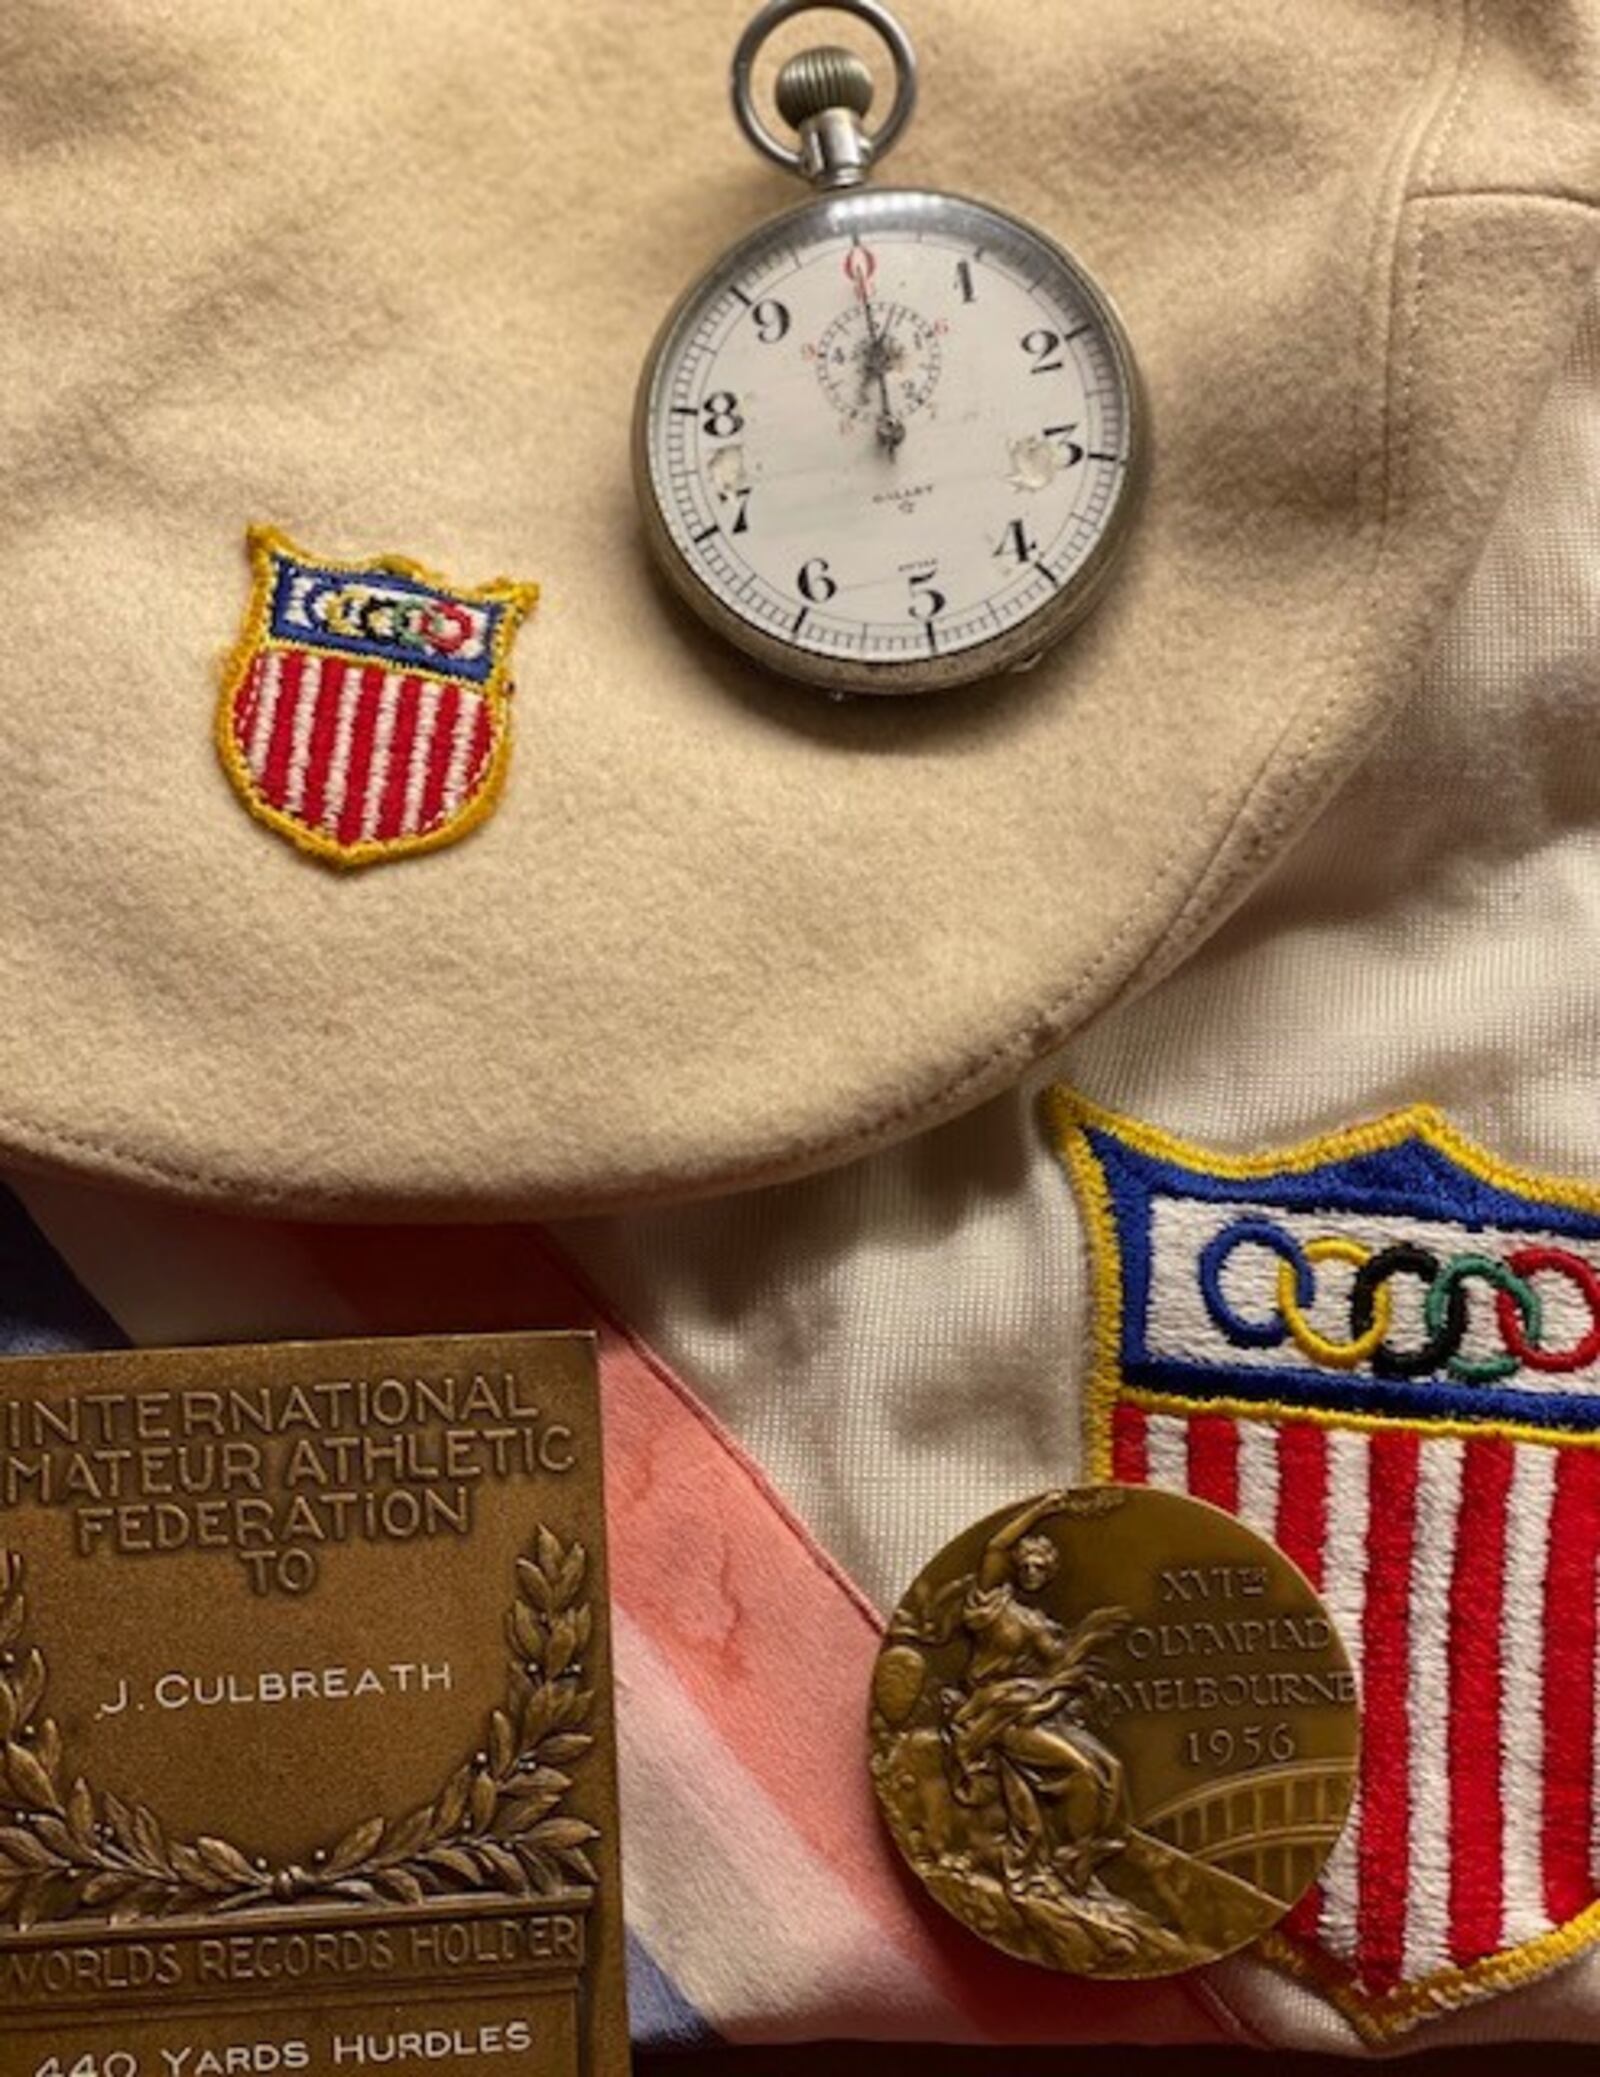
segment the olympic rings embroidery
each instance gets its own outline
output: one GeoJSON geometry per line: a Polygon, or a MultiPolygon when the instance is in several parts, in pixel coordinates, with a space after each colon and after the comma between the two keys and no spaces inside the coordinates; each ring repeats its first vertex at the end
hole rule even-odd
{"type": "Polygon", "coordinates": [[[1545,1243],[1520,1247],[1501,1259],[1484,1252],[1463,1251],[1443,1261],[1431,1249],[1403,1242],[1375,1250],[1347,1235],[1322,1235],[1302,1243],[1265,1218],[1244,1216],[1215,1234],[1200,1252],[1197,1265],[1199,1289],[1212,1322],[1237,1347],[1266,1350],[1290,1343],[1317,1368],[1352,1370],[1368,1363],[1375,1377],[1411,1381],[1442,1371],[1452,1378],[1477,1385],[1498,1383],[1525,1368],[1542,1373],[1572,1373],[1600,1358],[1600,1274],[1587,1260],[1545,1243]],[[1237,1250],[1261,1249],[1276,1258],[1273,1313],[1250,1319],[1236,1310],[1223,1291],[1224,1271],[1237,1250]],[[1549,1347],[1544,1342],[1545,1304],[1532,1279],[1543,1274],[1564,1278],[1589,1311],[1590,1326],[1570,1347],[1549,1347]],[[1353,1266],[1356,1273],[1349,1291],[1349,1338],[1333,1339],[1311,1323],[1319,1265],[1334,1260],[1353,1266]],[[1489,1287],[1501,1351],[1480,1357],[1463,1354],[1471,1316],[1470,1289],[1475,1284],[1489,1287]],[[1394,1342],[1394,1282],[1401,1277],[1421,1284],[1423,1339],[1410,1349],[1394,1342]]]}

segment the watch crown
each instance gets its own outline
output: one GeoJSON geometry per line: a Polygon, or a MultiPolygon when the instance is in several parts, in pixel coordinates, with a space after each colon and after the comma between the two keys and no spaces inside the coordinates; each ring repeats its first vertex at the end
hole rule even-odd
{"type": "Polygon", "coordinates": [[[832,110],[845,110],[863,119],[872,107],[875,90],[872,75],[866,64],[852,51],[835,45],[806,50],[783,64],[776,81],[775,98],[780,115],[799,133],[808,123],[832,110]]]}
{"type": "Polygon", "coordinates": [[[817,186],[827,188],[854,187],[864,179],[873,155],[873,142],[863,123],[874,98],[874,83],[868,66],[852,52],[843,47],[817,47],[799,54],[782,66],[776,85],[776,102],[781,115],[799,134],[802,172],[817,186]]]}

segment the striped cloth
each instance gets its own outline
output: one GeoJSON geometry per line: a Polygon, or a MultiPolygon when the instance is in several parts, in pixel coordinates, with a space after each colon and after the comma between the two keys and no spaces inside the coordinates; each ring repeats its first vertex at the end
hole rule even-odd
{"type": "Polygon", "coordinates": [[[1372,1996],[1540,1938],[1585,1912],[1596,1893],[1596,1575],[1600,1546],[1600,1453],[1535,1442],[1236,1419],[1223,1414],[1175,1415],[1123,1404],[1115,1412],[1113,1467],[1118,1478],[1195,1496],[1227,1509],[1282,1546],[1324,1592],[1362,1679],[1363,1758],[1355,1810],[1319,1884],[1290,1921],[1291,1930],[1342,1958],[1372,1996]]]}
{"type": "Polygon", "coordinates": [[[469,686],[295,648],[259,651],[239,691],[233,717],[234,734],[260,795],[268,805],[346,846],[423,835],[446,823],[480,787],[495,742],[491,709],[483,693],[469,686]]]}

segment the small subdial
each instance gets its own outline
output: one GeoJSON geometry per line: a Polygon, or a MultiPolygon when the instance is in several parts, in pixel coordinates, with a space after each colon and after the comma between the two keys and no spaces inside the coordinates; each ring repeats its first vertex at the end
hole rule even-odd
{"type": "Polygon", "coordinates": [[[889,414],[902,421],[927,407],[937,388],[942,366],[942,347],[938,329],[905,305],[889,302],[868,307],[859,302],[843,312],[825,332],[816,350],[817,371],[823,388],[842,418],[854,421],[879,420],[883,414],[886,388],[889,414]]]}

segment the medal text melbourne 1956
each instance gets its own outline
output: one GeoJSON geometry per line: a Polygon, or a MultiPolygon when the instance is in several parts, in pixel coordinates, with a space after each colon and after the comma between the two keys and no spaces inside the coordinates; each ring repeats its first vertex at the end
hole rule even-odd
{"type": "Polygon", "coordinates": [[[875,1675],[871,1717],[873,1778],[893,1837],[930,1893],[969,1929],[1015,1956],[1070,1973],[1127,1979],[1175,1973],[1231,1953],[1277,1924],[1314,1882],[1343,1827],[1353,1791],[1359,1726],[1354,1675],[1329,1616],[1304,1576],[1276,1548],[1218,1509],[1170,1494],[1112,1486],[1052,1493],[983,1521],[950,1544],[920,1575],[893,1617],[875,1675]]]}

